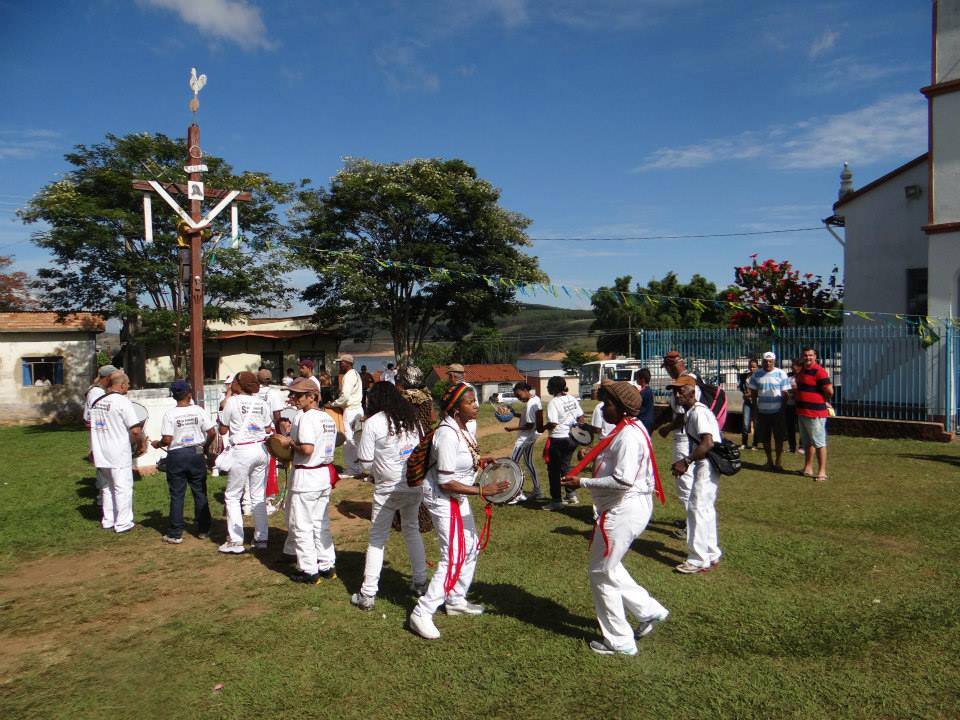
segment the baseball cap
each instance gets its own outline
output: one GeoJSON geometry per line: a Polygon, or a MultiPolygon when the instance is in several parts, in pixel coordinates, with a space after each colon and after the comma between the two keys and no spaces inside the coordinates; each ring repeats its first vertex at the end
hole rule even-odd
{"type": "Polygon", "coordinates": [[[169,390],[172,396],[183,396],[191,391],[191,387],[187,381],[183,379],[177,379],[169,386],[169,390]]]}
{"type": "Polygon", "coordinates": [[[664,355],[662,367],[666,367],[669,365],[673,365],[681,360],[681,355],[678,351],[670,351],[664,355]]]}
{"type": "Polygon", "coordinates": [[[234,378],[234,374],[229,374],[225,377],[224,382],[224,386],[228,386],[232,384],[234,378]]]}
{"type": "Polygon", "coordinates": [[[775,361],[776,359],[776,355],[772,352],[769,351],[762,354],[762,359],[765,360],[770,360],[775,361]]]}
{"type": "Polygon", "coordinates": [[[459,363],[454,363],[447,366],[447,372],[465,373],[465,369],[463,365],[459,363]]]}
{"type": "Polygon", "coordinates": [[[345,353],[336,358],[334,362],[345,362],[350,364],[354,364],[354,359],[352,355],[353,354],[345,353]]]}
{"type": "Polygon", "coordinates": [[[118,371],[117,367],[111,364],[105,364],[107,365],[100,366],[98,370],[98,376],[102,378],[107,377],[113,373],[118,371]]]}
{"type": "Polygon", "coordinates": [[[681,375],[670,383],[666,385],[667,390],[686,386],[696,386],[696,381],[691,375],[681,375]]]}

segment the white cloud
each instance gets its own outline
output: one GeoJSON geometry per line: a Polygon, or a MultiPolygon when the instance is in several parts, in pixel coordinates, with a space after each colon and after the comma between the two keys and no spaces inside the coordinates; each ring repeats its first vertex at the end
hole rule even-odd
{"type": "Polygon", "coordinates": [[[888,97],[863,108],[831,116],[816,117],[787,126],[774,126],[763,131],[747,131],[736,135],[673,148],[660,148],[649,155],[634,171],[699,167],[723,161],[762,159],[776,168],[805,169],[833,167],[844,161],[864,165],[899,160],[923,152],[926,147],[926,102],[919,96],[912,93],[888,97]]]}
{"type": "Polygon", "coordinates": [[[0,160],[17,159],[28,159],[54,150],[56,146],[53,141],[61,136],[59,132],[43,129],[29,129],[27,130],[0,130],[0,160]]]}
{"type": "Polygon", "coordinates": [[[247,49],[269,49],[273,46],[266,36],[266,29],[259,8],[253,6],[246,0],[138,0],[142,4],[173,11],[178,14],[183,21],[212,36],[234,42],[247,49]]]}
{"type": "Polygon", "coordinates": [[[527,23],[529,19],[528,10],[526,0],[487,0],[506,27],[511,28],[523,25],[527,23]]]}
{"type": "Polygon", "coordinates": [[[376,62],[392,88],[397,91],[411,91],[436,92],[440,86],[439,76],[428,69],[420,60],[417,52],[422,48],[407,43],[379,48],[375,53],[376,62]]]}
{"type": "Polygon", "coordinates": [[[826,29],[819,37],[814,40],[809,49],[809,58],[815,59],[826,52],[833,48],[839,36],[839,32],[826,29]]]}

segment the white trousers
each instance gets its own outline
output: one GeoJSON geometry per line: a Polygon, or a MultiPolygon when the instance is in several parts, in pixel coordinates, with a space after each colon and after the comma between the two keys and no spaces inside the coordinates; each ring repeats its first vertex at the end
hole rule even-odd
{"type": "Polygon", "coordinates": [[[241,506],[241,498],[248,480],[250,487],[250,496],[249,501],[252,506],[254,522],[254,541],[266,541],[268,536],[268,519],[265,501],[266,469],[269,457],[262,442],[246,445],[237,445],[230,450],[233,456],[233,462],[228,474],[228,478],[224,492],[228,537],[231,542],[243,543],[244,537],[244,527],[241,506]]]}
{"type": "MultiPolygon", "coordinates": [[[[685,511],[688,509],[689,501],[694,481],[693,463],[683,475],[676,477],[676,482],[678,498],[685,511]]],[[[679,433],[675,432],[673,440],[673,463],[688,455],[690,450],[689,443],[689,438],[685,432],[679,433]]]]}
{"type": "Polygon", "coordinates": [[[298,492],[290,492],[288,501],[290,509],[289,522],[289,533],[293,536],[298,568],[305,573],[312,574],[332,568],[335,564],[336,557],[333,539],[330,528],[328,511],[331,492],[329,488],[322,491],[298,492]]]}
{"type": "Polygon", "coordinates": [[[102,511],[101,525],[105,529],[113,529],[117,532],[123,532],[133,527],[133,481],[132,467],[123,468],[97,468],[98,479],[102,472],[107,484],[101,489],[102,511]]]}
{"type": "Polygon", "coordinates": [[[363,415],[363,409],[359,408],[346,408],[344,411],[345,434],[346,438],[343,448],[344,468],[346,474],[357,475],[361,474],[361,468],[357,465],[358,449],[358,444],[357,439],[352,429],[352,425],[355,419],[363,415]]]}
{"type": "Polygon", "coordinates": [[[717,519],[715,504],[718,491],[718,474],[714,472],[698,473],[694,482],[687,511],[687,526],[688,562],[699,567],[707,567],[721,558],[721,551],[718,544],[717,519]]]}
{"type": "Polygon", "coordinates": [[[406,545],[412,569],[412,578],[415,583],[422,583],[426,581],[426,561],[424,548],[419,529],[419,507],[423,498],[422,489],[417,491],[404,490],[382,493],[375,490],[373,496],[371,526],[365,560],[364,577],[361,589],[362,595],[373,596],[378,592],[380,574],[382,569],[385,545],[389,537],[393,517],[396,511],[400,511],[402,532],[406,545]]]}
{"type": "Polygon", "coordinates": [[[425,503],[430,513],[437,535],[439,550],[439,559],[433,576],[426,592],[418,601],[417,606],[421,614],[433,615],[446,600],[456,604],[465,602],[467,592],[472,582],[478,556],[477,547],[477,537],[474,520],[468,500],[462,496],[457,502],[463,522],[465,557],[457,583],[447,596],[444,591],[450,554],[450,543],[458,540],[451,537],[451,499],[443,493],[438,493],[440,497],[425,497],[425,503]]]}
{"type": "Polygon", "coordinates": [[[602,528],[598,523],[590,550],[588,570],[590,585],[598,621],[606,644],[614,649],[631,652],[636,648],[634,631],[626,616],[628,612],[640,621],[648,621],[662,614],[666,609],[631,577],[621,562],[632,543],[645,529],[652,515],[652,495],[648,494],[624,500],[612,509],[601,514],[602,528]]]}
{"type": "Polygon", "coordinates": [[[533,492],[538,495],[542,494],[541,488],[532,454],[537,438],[535,437],[531,439],[518,438],[515,442],[512,454],[512,460],[519,464],[523,464],[532,483],[533,492]]]}

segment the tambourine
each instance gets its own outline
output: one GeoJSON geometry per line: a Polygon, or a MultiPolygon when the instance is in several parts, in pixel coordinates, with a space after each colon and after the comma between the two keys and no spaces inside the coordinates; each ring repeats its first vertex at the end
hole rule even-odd
{"type": "Polygon", "coordinates": [[[592,440],[592,435],[585,427],[579,426],[574,426],[570,428],[569,435],[570,439],[578,445],[586,446],[591,444],[592,440]]]}
{"type": "MultiPolygon", "coordinates": [[[[133,457],[139,457],[143,455],[148,451],[150,446],[149,439],[142,431],[138,443],[131,442],[131,449],[133,457]]],[[[139,403],[130,401],[137,419],[135,427],[139,427],[142,429],[149,416],[147,408],[143,405],[139,403]]]]}
{"type": "Polygon", "coordinates": [[[481,487],[493,485],[502,480],[507,480],[509,484],[507,488],[501,492],[488,495],[485,491],[483,496],[486,501],[499,505],[506,504],[513,500],[521,494],[524,480],[522,469],[517,463],[508,458],[500,458],[486,465],[476,476],[476,482],[481,487]]]}
{"type": "Polygon", "coordinates": [[[290,445],[284,444],[284,436],[274,435],[267,439],[265,445],[268,453],[282,463],[289,463],[293,458],[293,449],[290,445]]]}

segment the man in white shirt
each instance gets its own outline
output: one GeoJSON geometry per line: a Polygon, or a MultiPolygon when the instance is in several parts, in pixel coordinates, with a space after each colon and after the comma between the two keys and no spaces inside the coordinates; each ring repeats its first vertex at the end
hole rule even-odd
{"type": "Polygon", "coordinates": [[[359,373],[353,369],[353,356],[349,354],[344,354],[334,360],[338,365],[340,376],[340,394],[332,403],[333,407],[342,408],[344,413],[344,423],[346,439],[343,446],[344,467],[345,477],[354,477],[361,474],[361,470],[357,463],[358,449],[356,438],[352,430],[354,420],[363,415],[362,403],[363,399],[362,380],[359,373]]]}
{"type": "Polygon", "coordinates": [[[166,474],[170,495],[170,527],[161,538],[163,542],[176,545],[182,543],[182,536],[185,525],[183,515],[186,487],[190,487],[193,496],[198,538],[207,539],[211,523],[211,516],[207,499],[206,466],[203,448],[215,439],[215,425],[207,412],[193,403],[192,389],[185,380],[175,380],[170,387],[170,394],[178,404],[164,414],[161,426],[161,439],[152,443],[154,448],[167,448],[166,474]]]}
{"type": "Polygon", "coordinates": [[[394,363],[390,362],[392,363],[388,363],[386,368],[382,374],[382,380],[388,382],[392,384],[396,384],[397,372],[395,368],[394,363]]]}
{"type": "Polygon", "coordinates": [[[656,490],[656,467],[650,440],[643,425],[635,419],[642,403],[640,392],[632,383],[605,380],[602,386],[605,391],[604,420],[615,428],[601,444],[602,450],[596,456],[594,478],[564,477],[564,487],[588,489],[599,513],[590,550],[589,581],[603,640],[589,642],[590,649],[601,655],[637,655],[636,638],[649,634],[656,624],[666,619],[670,613],[630,576],[622,561],[634,541],[644,530],[652,517],[653,503],[652,495],[656,490]],[[641,622],[636,633],[627,620],[627,611],[641,622]]]}
{"type": "MultiPolygon", "coordinates": [[[[83,419],[86,429],[90,429],[90,408],[94,402],[105,394],[109,381],[110,376],[119,370],[114,365],[109,364],[99,367],[97,376],[86,393],[83,414],[83,419]]],[[[97,493],[96,502],[98,506],[102,504],[102,489],[107,486],[108,480],[106,471],[97,468],[95,484],[97,493]]],[[[92,462],[92,448],[88,459],[92,462]]]]}
{"type": "Polygon", "coordinates": [[[685,431],[689,437],[691,450],[688,455],[676,461],[672,467],[673,475],[681,475],[693,469],[694,480],[687,506],[687,533],[688,559],[676,567],[677,572],[684,574],[707,572],[719,563],[722,554],[718,544],[717,521],[715,506],[720,476],[708,455],[714,444],[723,440],[716,418],[708,407],[696,400],[696,384],[694,379],[688,376],[680,376],[666,387],[673,391],[678,403],[685,411],[685,431]]]}
{"type": "Polygon", "coordinates": [[[316,585],[325,579],[334,579],[336,554],[328,514],[331,491],[338,478],[333,463],[336,439],[336,426],[328,414],[318,409],[319,393],[309,380],[300,378],[289,387],[290,395],[300,411],[292,422],[291,436],[284,437],[284,443],[294,450],[293,471],[288,485],[290,509],[287,529],[293,536],[299,574],[292,576],[293,581],[316,585]]]}
{"type": "Polygon", "coordinates": [[[298,369],[299,371],[299,376],[307,379],[313,382],[319,392],[322,392],[322,385],[319,379],[314,374],[315,364],[313,360],[308,358],[304,358],[299,361],[298,369]]]}
{"type": "Polygon", "coordinates": [[[141,443],[142,429],[132,404],[126,396],[129,389],[129,377],[120,370],[110,375],[106,393],[92,403],[90,410],[90,435],[95,467],[106,476],[106,485],[101,492],[102,500],[102,527],[120,533],[126,532],[134,528],[133,515],[133,502],[132,445],[141,443]]]}
{"type": "MultiPolygon", "coordinates": [[[[464,365],[457,363],[448,364],[446,371],[448,383],[451,387],[459,383],[464,383],[473,391],[478,403],[480,402],[480,395],[472,384],[466,381],[465,376],[466,373],[464,365]]],[[[467,429],[476,439],[478,426],[476,419],[467,422],[467,429]]]]}
{"type": "Polygon", "coordinates": [[[528,496],[521,493],[511,504],[528,500],[540,501],[544,499],[532,454],[538,435],[536,428],[536,415],[542,408],[541,400],[535,393],[531,386],[524,382],[519,382],[514,385],[514,393],[519,400],[525,403],[521,414],[514,417],[520,417],[518,427],[505,427],[506,432],[519,432],[512,453],[512,460],[518,464],[522,462],[532,482],[533,492],[528,496]]]}

